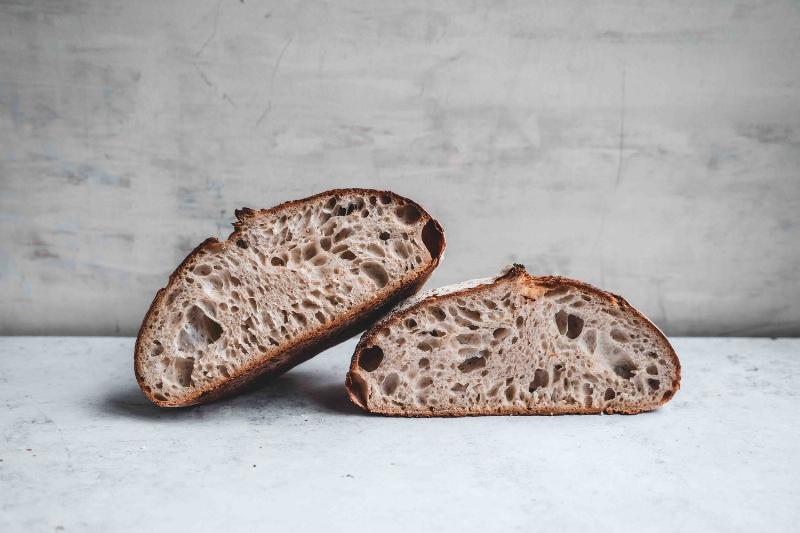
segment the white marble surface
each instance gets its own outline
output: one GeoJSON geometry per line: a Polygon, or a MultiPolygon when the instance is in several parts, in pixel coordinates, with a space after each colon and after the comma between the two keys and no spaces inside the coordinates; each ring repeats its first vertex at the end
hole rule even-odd
{"type": "Polygon", "coordinates": [[[674,400],[657,412],[638,416],[498,417],[455,419],[395,419],[363,415],[347,401],[341,384],[354,341],[332,349],[259,390],[220,403],[183,410],[160,410],[146,403],[134,382],[131,362],[132,338],[22,338],[0,338],[0,531],[349,531],[641,531],[795,531],[800,517],[800,416],[797,385],[800,374],[800,340],[680,338],[674,340],[684,366],[683,388],[674,400]]]}
{"type": "Polygon", "coordinates": [[[502,264],[522,262],[534,273],[573,276],[623,295],[672,335],[800,336],[800,284],[783,281],[797,279],[800,251],[800,2],[789,0],[549,0],[501,1],[249,0],[0,0],[0,295],[0,334],[134,335],[154,293],[187,252],[208,236],[226,236],[236,207],[266,207],[338,186],[386,187],[416,199],[445,225],[449,246],[431,286],[494,275],[502,264]]]}

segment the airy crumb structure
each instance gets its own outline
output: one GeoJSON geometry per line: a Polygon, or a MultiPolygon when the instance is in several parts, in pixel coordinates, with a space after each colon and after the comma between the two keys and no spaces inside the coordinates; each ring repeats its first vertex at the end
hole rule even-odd
{"type": "Polygon", "coordinates": [[[440,289],[412,298],[364,334],[353,357],[346,384],[352,401],[366,410],[382,414],[416,416],[448,416],[502,414],[634,413],[656,409],[675,395],[680,383],[680,362],[664,334],[623,299],[577,281],[556,277],[531,277],[521,265],[515,265],[499,277],[440,289]]]}
{"type": "Polygon", "coordinates": [[[347,336],[358,332],[373,317],[400,298],[416,292],[435,268],[445,246],[441,227],[418,204],[389,192],[355,189],[333,191],[259,212],[246,208],[237,212],[235,230],[224,243],[209,239],[192,252],[171,277],[167,287],[159,291],[143,323],[137,340],[135,357],[137,378],[146,396],[162,406],[188,405],[227,393],[264,372],[282,372],[347,336]]]}

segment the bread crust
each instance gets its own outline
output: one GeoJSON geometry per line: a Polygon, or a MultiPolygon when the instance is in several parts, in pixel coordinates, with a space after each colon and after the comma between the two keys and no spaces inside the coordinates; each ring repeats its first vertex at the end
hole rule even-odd
{"type": "Polygon", "coordinates": [[[140,326],[134,349],[134,370],[137,381],[145,396],[156,405],[163,407],[184,407],[213,401],[233,394],[245,388],[260,377],[279,375],[325,350],[359,333],[399,302],[416,293],[424,284],[438,265],[446,247],[445,235],[441,225],[427,211],[414,201],[390,191],[355,188],[329,190],[303,199],[288,201],[268,209],[255,210],[245,207],[235,211],[234,231],[222,242],[212,236],[194,248],[170,275],[166,287],[159,289],[140,326]],[[167,292],[184,271],[193,266],[194,260],[205,250],[213,251],[227,245],[233,245],[248,221],[278,212],[300,207],[321,197],[346,194],[388,196],[394,201],[410,204],[418,209],[425,224],[431,223],[437,238],[430,263],[417,273],[402,280],[399,286],[377,292],[374,298],[338,317],[326,325],[320,332],[298,337],[286,343],[285,349],[270,356],[264,354],[238,370],[227,380],[195,391],[180,400],[159,400],[145,385],[143,368],[146,355],[142,342],[146,327],[155,310],[160,308],[167,292]]]}
{"type": "Polygon", "coordinates": [[[481,280],[454,290],[435,289],[419,295],[396,308],[363,334],[352,356],[350,367],[345,379],[345,387],[350,400],[365,411],[381,415],[416,417],[445,417],[503,415],[555,415],[578,414],[636,414],[656,409],[674,397],[680,387],[681,367],[677,354],[661,330],[622,297],[577,280],[558,276],[530,276],[522,264],[514,264],[498,277],[481,280]],[[526,287],[538,293],[564,286],[569,286],[588,291],[627,312],[633,313],[662,341],[676,370],[672,386],[657,405],[605,408],[569,407],[558,408],[512,407],[494,407],[481,410],[468,410],[456,407],[440,409],[429,408],[430,412],[406,412],[402,408],[370,409],[363,397],[359,365],[360,357],[364,349],[373,344],[376,335],[384,328],[399,324],[413,311],[420,307],[474,293],[491,286],[512,281],[522,281],[526,287]]]}

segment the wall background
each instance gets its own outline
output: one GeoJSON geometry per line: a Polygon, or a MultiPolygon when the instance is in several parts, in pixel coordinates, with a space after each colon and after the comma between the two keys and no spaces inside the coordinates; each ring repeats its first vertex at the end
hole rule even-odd
{"type": "Polygon", "coordinates": [[[341,185],[389,188],[420,201],[445,225],[450,247],[429,286],[494,274],[507,262],[523,262],[531,272],[575,276],[623,295],[671,334],[730,335],[798,335],[800,324],[800,4],[791,1],[405,2],[267,2],[231,0],[153,2],[149,1],[0,1],[0,334],[134,334],[155,291],[190,248],[209,235],[226,236],[235,207],[265,207],[341,185]]]}

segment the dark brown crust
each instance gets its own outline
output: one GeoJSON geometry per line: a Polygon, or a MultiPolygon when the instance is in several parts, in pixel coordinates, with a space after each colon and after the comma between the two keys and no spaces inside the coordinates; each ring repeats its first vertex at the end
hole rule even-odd
{"type": "Polygon", "coordinates": [[[523,407],[489,408],[483,411],[471,411],[455,408],[448,410],[425,412],[405,412],[401,409],[390,409],[383,411],[369,408],[362,397],[359,359],[363,350],[374,343],[373,338],[382,329],[400,323],[408,314],[422,306],[426,306],[435,302],[452,299],[486,289],[486,283],[442,295],[433,295],[397,312],[391,313],[363,334],[354,352],[349,370],[345,380],[345,387],[352,402],[366,411],[377,414],[396,416],[421,417],[445,417],[499,415],[547,415],[616,413],[623,414],[636,414],[658,408],[674,397],[680,387],[681,371],[680,362],[675,351],[662,331],[622,297],[577,280],[556,276],[535,277],[528,274],[523,265],[515,264],[508,272],[492,281],[490,286],[520,278],[530,287],[538,287],[552,289],[564,286],[570,286],[590,292],[618,306],[622,311],[632,313],[641,319],[646,326],[662,340],[676,369],[676,375],[671,388],[657,405],[648,407],[616,408],[588,408],[582,407],[553,409],[549,408],[540,409],[523,407]]]}
{"type": "Polygon", "coordinates": [[[153,393],[145,388],[143,373],[143,363],[145,356],[141,342],[147,324],[153,312],[160,307],[167,290],[179,276],[182,271],[191,265],[196,257],[203,252],[225,245],[216,238],[208,238],[190,252],[170,276],[166,287],[159,289],[144,318],[138,334],[134,350],[134,370],[138,384],[147,398],[157,405],[164,407],[181,407],[204,403],[234,394],[262,376],[280,374],[360,332],[399,302],[417,292],[424,284],[438,265],[446,246],[444,231],[439,223],[423,208],[415,202],[390,191],[354,188],[329,190],[307,198],[285,202],[269,209],[255,210],[246,207],[235,211],[237,220],[234,224],[234,230],[224,242],[234,242],[249,218],[256,218],[304,204],[325,196],[351,194],[376,195],[389,195],[393,201],[411,204],[419,210],[425,223],[432,222],[441,237],[441,244],[429,264],[415,275],[405,280],[398,286],[384,295],[378,294],[374,299],[351,311],[328,324],[322,332],[295,339],[286,349],[267,358],[254,359],[251,364],[239,370],[225,382],[195,392],[180,400],[163,401],[156,398],[153,393]]]}

